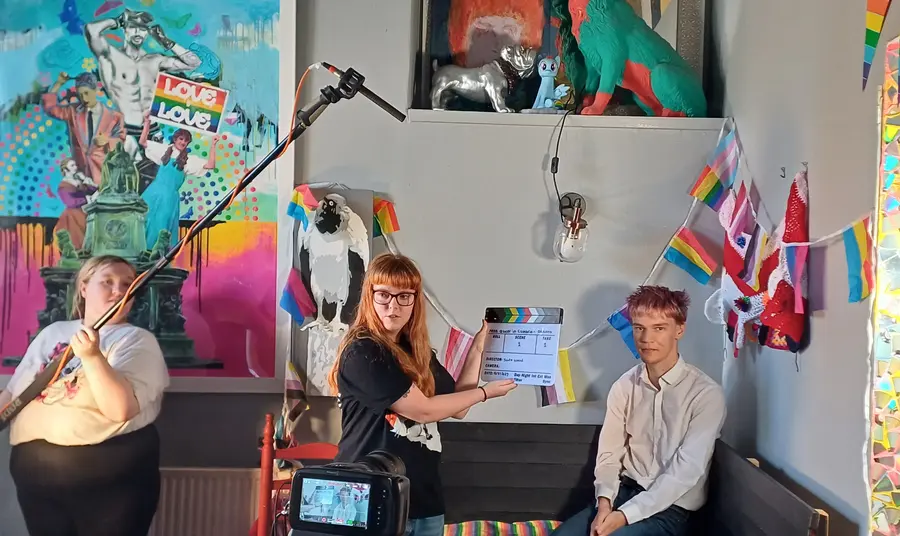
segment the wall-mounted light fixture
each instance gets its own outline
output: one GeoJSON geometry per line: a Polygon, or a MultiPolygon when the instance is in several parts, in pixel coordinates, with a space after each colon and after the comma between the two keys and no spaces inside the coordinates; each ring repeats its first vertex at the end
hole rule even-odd
{"type": "Polygon", "coordinates": [[[572,192],[563,195],[560,199],[560,208],[561,223],[554,240],[554,251],[558,259],[562,262],[572,263],[581,260],[584,254],[589,234],[586,220],[582,218],[586,208],[586,203],[582,195],[572,192]]]}

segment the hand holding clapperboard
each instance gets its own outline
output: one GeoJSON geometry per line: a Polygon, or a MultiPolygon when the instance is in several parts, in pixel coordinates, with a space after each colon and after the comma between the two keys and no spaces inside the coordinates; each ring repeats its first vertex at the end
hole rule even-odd
{"type": "Polygon", "coordinates": [[[485,315],[488,331],[484,349],[482,379],[487,382],[504,379],[512,379],[518,384],[534,385],[547,387],[555,385],[559,347],[559,339],[564,311],[560,308],[530,308],[488,308],[485,315]]]}
{"type": "Polygon", "coordinates": [[[184,128],[202,134],[217,134],[224,115],[229,94],[227,90],[195,82],[160,72],[156,81],[155,91],[150,110],[150,118],[158,122],[168,124],[178,128],[184,128]]]}

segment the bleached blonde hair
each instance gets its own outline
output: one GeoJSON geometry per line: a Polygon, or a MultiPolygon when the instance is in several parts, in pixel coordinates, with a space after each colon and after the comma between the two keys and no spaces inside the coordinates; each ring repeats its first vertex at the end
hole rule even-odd
{"type": "Polygon", "coordinates": [[[118,256],[112,255],[103,255],[90,258],[84,262],[75,277],[75,283],[72,309],[71,314],[71,319],[78,319],[83,318],[85,311],[85,300],[81,293],[81,289],[97,271],[109,266],[120,264],[128,266],[136,274],[136,268],[127,260],[118,256]]]}

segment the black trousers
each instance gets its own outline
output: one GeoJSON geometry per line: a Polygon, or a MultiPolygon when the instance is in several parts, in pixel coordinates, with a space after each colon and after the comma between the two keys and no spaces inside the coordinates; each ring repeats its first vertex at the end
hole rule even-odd
{"type": "Polygon", "coordinates": [[[57,446],[44,441],[34,441],[14,446],[11,451],[10,471],[17,490],[17,496],[30,536],[144,536],[148,533],[158,505],[160,491],[159,452],[159,436],[155,427],[151,425],[134,432],[112,438],[100,444],[87,446],[57,446]]]}

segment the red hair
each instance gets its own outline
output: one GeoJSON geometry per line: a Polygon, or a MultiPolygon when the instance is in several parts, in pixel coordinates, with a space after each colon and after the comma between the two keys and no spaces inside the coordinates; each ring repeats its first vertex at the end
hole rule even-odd
{"type": "Polygon", "coordinates": [[[690,298],[686,292],[682,290],[675,291],[663,286],[640,286],[626,300],[627,311],[632,320],[636,314],[651,312],[656,312],[673,319],[677,324],[682,325],[686,323],[690,298]]]}
{"type": "Polygon", "coordinates": [[[353,322],[338,348],[337,357],[329,375],[329,384],[334,394],[338,393],[337,379],[341,357],[346,347],[354,341],[361,338],[369,338],[389,349],[403,371],[426,396],[433,396],[435,391],[434,378],[430,367],[432,352],[426,324],[426,313],[421,274],[412,260],[402,255],[383,254],[377,257],[369,264],[363,283],[360,303],[353,322]],[[384,327],[375,310],[374,289],[376,285],[390,286],[399,289],[409,289],[415,291],[412,315],[401,331],[400,336],[407,338],[413,353],[408,352],[392,339],[384,327]]]}

